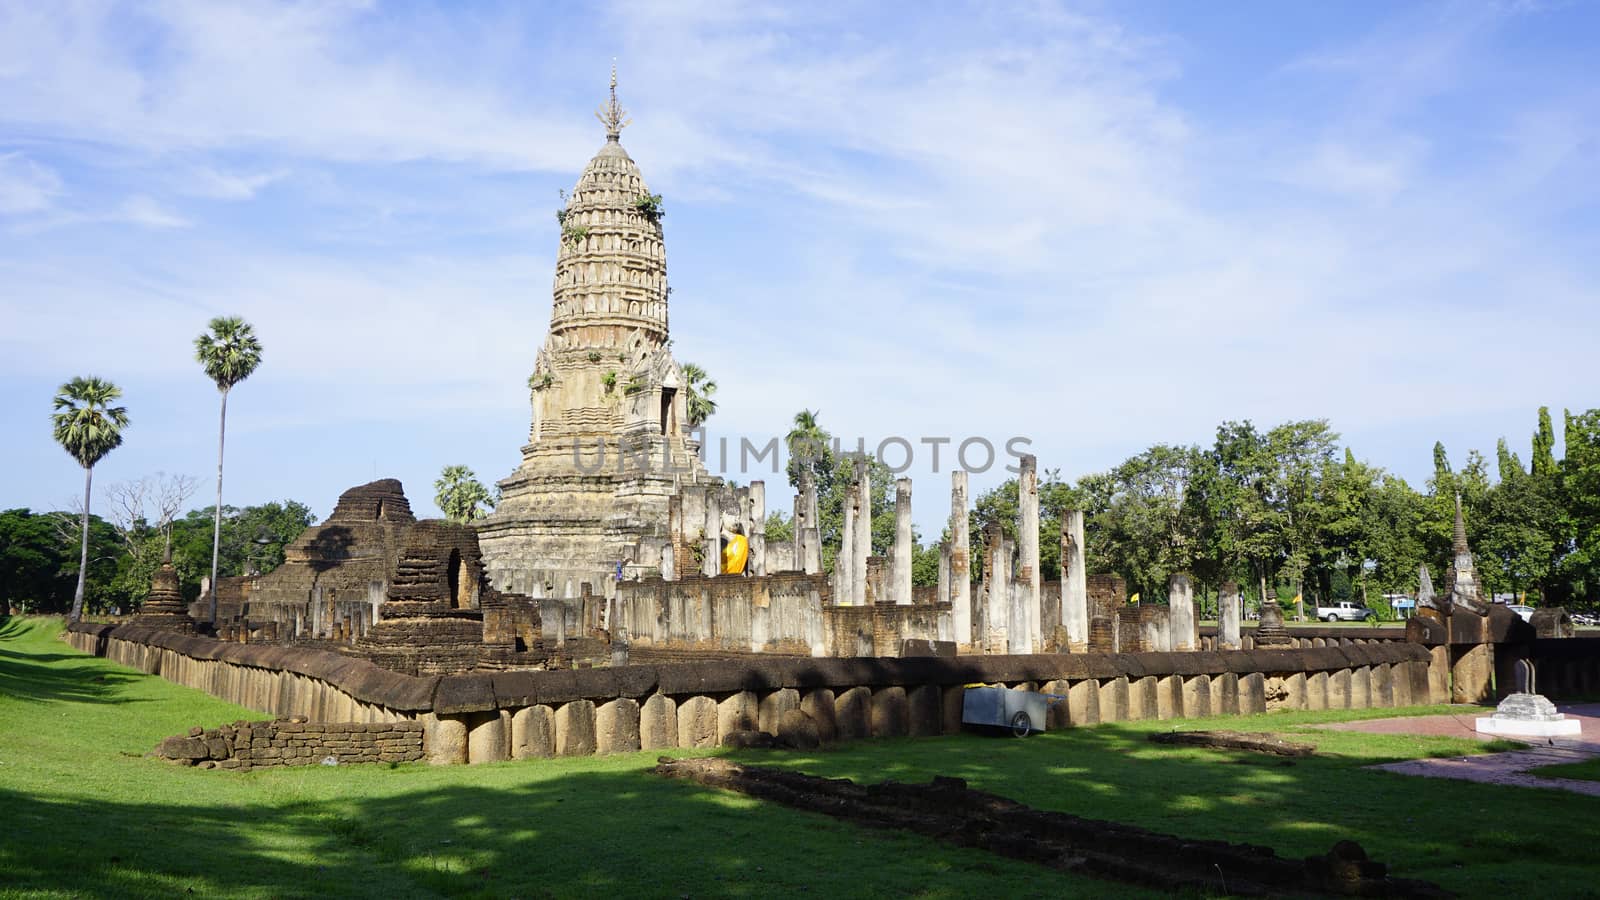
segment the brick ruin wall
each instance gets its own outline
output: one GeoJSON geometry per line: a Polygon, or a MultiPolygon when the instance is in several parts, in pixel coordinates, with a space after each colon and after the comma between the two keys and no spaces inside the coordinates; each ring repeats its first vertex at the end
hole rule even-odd
{"type": "MultiPolygon", "coordinates": [[[[1410,706],[1449,699],[1448,666],[1438,653],[1416,643],[1345,638],[1336,646],[1253,651],[835,659],[773,657],[551,671],[502,671],[419,677],[384,671],[366,661],[324,651],[231,644],[135,626],[71,625],[65,638],[75,647],[277,716],[302,716],[313,722],[380,724],[411,722],[422,729],[424,758],[440,764],[719,745],[738,732],[780,733],[801,726],[827,740],[952,733],[959,730],[963,686],[978,683],[1041,691],[1068,698],[1051,708],[1050,728],[1071,727],[1114,721],[1305,709],[1410,706]]],[[[1567,653],[1571,675],[1550,675],[1555,683],[1594,684],[1600,677],[1600,641],[1573,640],[1589,647],[1588,654],[1567,653]]]]}
{"type": "Polygon", "coordinates": [[[157,748],[154,755],[177,764],[234,770],[249,770],[253,768],[328,764],[329,759],[335,764],[419,761],[424,757],[424,727],[417,721],[404,721],[384,723],[316,723],[298,717],[292,720],[239,721],[213,729],[192,728],[188,734],[166,738],[157,748]]]}

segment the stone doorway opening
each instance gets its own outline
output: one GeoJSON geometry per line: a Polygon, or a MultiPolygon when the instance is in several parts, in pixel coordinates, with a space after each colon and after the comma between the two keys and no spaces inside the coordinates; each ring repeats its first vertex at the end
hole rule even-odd
{"type": "Polygon", "coordinates": [[[676,388],[663,387],[661,391],[660,416],[660,434],[668,435],[673,424],[672,417],[676,388]]]}

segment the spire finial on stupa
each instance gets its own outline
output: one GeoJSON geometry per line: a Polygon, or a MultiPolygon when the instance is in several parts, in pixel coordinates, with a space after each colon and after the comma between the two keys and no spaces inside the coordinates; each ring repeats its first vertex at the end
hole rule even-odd
{"type": "Polygon", "coordinates": [[[1455,494],[1455,510],[1453,544],[1453,554],[1460,555],[1469,552],[1468,548],[1460,494],[1458,490],[1455,494]]]}
{"type": "Polygon", "coordinates": [[[621,129],[631,123],[631,119],[626,118],[626,112],[620,105],[616,97],[617,77],[616,62],[614,58],[611,75],[609,100],[598,109],[595,114],[597,118],[605,127],[607,140],[614,142],[619,141],[621,129]]]}

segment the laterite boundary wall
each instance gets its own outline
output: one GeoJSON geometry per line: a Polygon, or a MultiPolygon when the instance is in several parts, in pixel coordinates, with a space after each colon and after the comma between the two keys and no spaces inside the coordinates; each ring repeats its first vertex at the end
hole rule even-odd
{"type": "Polygon", "coordinates": [[[1393,642],[1292,649],[1212,652],[881,658],[752,658],[576,670],[483,672],[419,678],[385,671],[368,662],[321,650],[234,644],[136,626],[71,625],[66,638],[75,647],[210,693],[225,700],[281,716],[303,715],[315,721],[376,722],[416,719],[424,726],[427,759],[440,764],[719,745],[735,732],[808,733],[824,741],[953,733],[960,729],[962,687],[975,683],[1042,690],[1068,699],[1051,707],[1050,727],[1278,710],[1407,706],[1448,700],[1448,681],[1421,645],[1393,642]]]}

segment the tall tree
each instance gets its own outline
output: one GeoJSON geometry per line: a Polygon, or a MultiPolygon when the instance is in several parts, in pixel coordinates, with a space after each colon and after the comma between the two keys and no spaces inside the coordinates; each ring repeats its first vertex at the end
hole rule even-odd
{"type": "Polygon", "coordinates": [[[444,467],[439,478],[435,481],[436,503],[449,520],[463,524],[469,523],[483,516],[492,505],[490,492],[476,477],[474,472],[465,465],[450,465],[444,467]]]}
{"type": "Polygon", "coordinates": [[[240,317],[216,317],[211,320],[206,331],[195,339],[196,358],[218,389],[220,396],[219,440],[216,499],[213,528],[213,545],[210,586],[210,621],[215,624],[217,608],[216,586],[221,539],[223,472],[227,401],[231,389],[251,375],[259,365],[262,357],[262,347],[251,326],[240,317]]]}
{"type": "Polygon", "coordinates": [[[1554,457],[1554,438],[1552,422],[1548,406],[1540,406],[1538,413],[1538,423],[1532,444],[1532,474],[1536,476],[1550,476],[1555,474],[1556,468],[1554,457]]]}
{"type": "Polygon", "coordinates": [[[696,427],[702,424],[716,411],[717,403],[711,398],[717,390],[717,385],[703,368],[693,363],[683,363],[682,370],[685,382],[687,424],[691,427],[696,427]]]}
{"type": "Polygon", "coordinates": [[[110,405],[122,396],[120,388],[108,381],[93,376],[75,378],[62,386],[54,398],[53,433],[55,439],[85,470],[84,498],[81,521],[80,562],[70,619],[75,622],[81,620],[88,564],[89,516],[93,468],[103,457],[122,443],[122,432],[129,423],[126,407],[110,405]]]}

